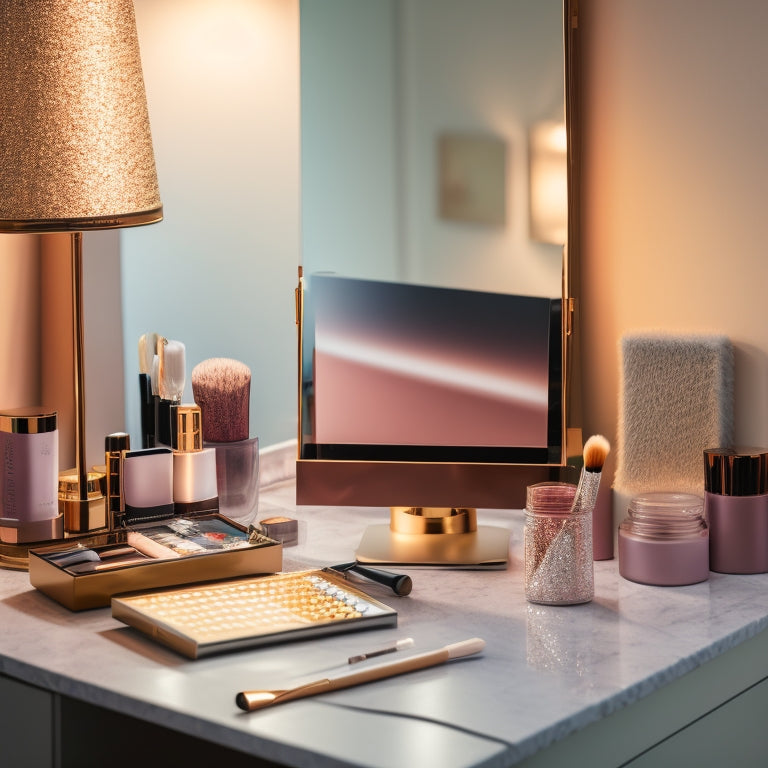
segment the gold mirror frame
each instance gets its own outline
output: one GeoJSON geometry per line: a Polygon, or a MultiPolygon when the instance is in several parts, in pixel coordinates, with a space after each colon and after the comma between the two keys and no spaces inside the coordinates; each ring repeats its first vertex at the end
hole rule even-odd
{"type": "Polygon", "coordinates": [[[527,485],[542,481],[563,478],[568,466],[581,463],[581,374],[579,352],[579,314],[578,297],[579,275],[579,134],[578,89],[578,0],[563,0],[563,21],[565,116],[567,139],[568,238],[563,251],[562,287],[562,436],[559,463],[536,464],[339,460],[301,458],[303,431],[302,371],[304,278],[300,267],[296,299],[298,334],[298,384],[299,452],[296,463],[296,504],[303,505],[476,508],[524,508],[527,485]]]}

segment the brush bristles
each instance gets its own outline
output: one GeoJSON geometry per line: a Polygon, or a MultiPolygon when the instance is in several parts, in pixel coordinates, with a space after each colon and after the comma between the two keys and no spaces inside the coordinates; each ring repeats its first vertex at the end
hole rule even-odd
{"type": "Polygon", "coordinates": [[[148,333],[141,336],[138,344],[139,372],[143,374],[149,374],[151,371],[153,359],[156,353],[158,334],[154,333],[148,333]]]}
{"type": "Polygon", "coordinates": [[[195,402],[200,406],[202,415],[203,440],[209,442],[235,442],[249,438],[249,411],[251,372],[247,365],[239,361],[226,358],[213,358],[204,361],[195,366],[191,375],[191,382],[195,402]]]}
{"type": "Polygon", "coordinates": [[[587,471],[592,472],[601,472],[610,449],[609,441],[601,435],[593,435],[587,441],[584,446],[583,452],[584,466],[587,471]]]}
{"type": "Polygon", "coordinates": [[[163,339],[158,343],[159,361],[159,376],[158,385],[161,399],[175,401],[180,401],[182,397],[186,379],[185,345],[179,341],[163,339]]]}
{"type": "Polygon", "coordinates": [[[153,396],[158,397],[159,395],[159,357],[155,353],[150,370],[151,392],[153,396]]]}

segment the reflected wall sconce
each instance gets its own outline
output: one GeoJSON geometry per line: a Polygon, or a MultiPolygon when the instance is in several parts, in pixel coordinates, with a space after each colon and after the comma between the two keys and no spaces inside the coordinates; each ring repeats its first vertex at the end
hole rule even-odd
{"type": "Polygon", "coordinates": [[[531,129],[529,135],[529,172],[530,236],[532,240],[559,245],[565,245],[567,238],[567,134],[564,122],[545,121],[535,124],[531,129]]]}
{"type": "MultiPolygon", "coordinates": [[[[75,469],[59,481],[59,512],[65,534],[90,532],[106,525],[104,497],[93,491],[95,479],[86,469],[85,444],[84,344],[82,284],[82,238],[85,231],[137,226],[161,221],[162,215],[132,0],[28,0],[4,4],[0,14],[0,233],[70,233],[71,248],[74,358],[75,469]]],[[[33,532],[15,531],[19,542],[39,534],[39,528],[33,532]]]]}

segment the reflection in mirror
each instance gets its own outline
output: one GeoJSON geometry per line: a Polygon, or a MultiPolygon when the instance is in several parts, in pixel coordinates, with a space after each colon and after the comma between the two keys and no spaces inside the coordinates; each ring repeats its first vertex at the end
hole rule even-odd
{"type": "Polygon", "coordinates": [[[550,297],[561,296],[563,227],[555,244],[532,215],[565,222],[563,6],[561,0],[330,0],[301,0],[302,242],[304,273],[327,270],[351,276],[550,297]],[[542,142],[542,128],[560,126],[560,145],[542,142]],[[542,202],[542,188],[550,190],[542,202]]]}
{"type": "MultiPolygon", "coordinates": [[[[572,136],[573,70],[571,59],[577,23],[568,0],[380,0],[301,0],[302,230],[302,282],[300,456],[297,465],[297,503],[441,507],[522,507],[526,484],[559,477],[571,455],[580,455],[578,432],[572,449],[566,445],[575,408],[566,386],[574,375],[574,267],[576,170],[572,136]],[[458,427],[454,441],[401,436],[335,432],[330,440],[318,439],[318,388],[323,374],[335,374],[350,362],[333,356],[351,342],[334,331],[324,341],[336,350],[330,357],[315,323],[318,310],[333,319],[338,311],[357,352],[352,364],[380,386],[384,376],[382,334],[398,332],[398,354],[419,342],[451,358],[474,357],[468,369],[476,372],[490,360],[512,372],[505,384],[521,379],[520,340],[540,339],[538,383],[546,388],[547,437],[543,439],[515,432],[516,417],[507,417],[509,438],[475,439],[458,427]],[[386,293],[373,327],[365,327],[372,316],[341,309],[350,297],[316,290],[331,272],[340,283],[371,289],[360,305],[368,314],[386,293]],[[472,302],[495,307],[485,324],[461,321],[472,302]],[[450,295],[448,317],[435,311],[437,295],[450,295]],[[518,314],[528,297],[539,309],[518,314]],[[397,315],[419,309],[402,324],[397,315]]],[[[397,398],[376,398],[365,405],[369,411],[380,407],[379,425],[394,419],[397,398]]],[[[351,409],[354,388],[333,407],[351,409]]],[[[485,418],[463,404],[463,421],[485,418]]],[[[424,354],[408,376],[414,382],[413,370],[427,365],[424,354]]],[[[346,420],[360,425],[362,411],[346,420]]],[[[356,390],[365,399],[371,387],[356,390]]]]}
{"type": "Polygon", "coordinates": [[[306,432],[301,443],[303,458],[398,461],[485,461],[543,463],[559,461],[561,440],[560,364],[561,300],[314,274],[304,285],[304,357],[312,360],[311,375],[303,383],[306,432]]]}

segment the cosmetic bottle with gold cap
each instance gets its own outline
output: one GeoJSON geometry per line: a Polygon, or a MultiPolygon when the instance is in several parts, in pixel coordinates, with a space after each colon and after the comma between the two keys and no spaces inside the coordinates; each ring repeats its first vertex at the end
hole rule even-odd
{"type": "Polygon", "coordinates": [[[60,513],[58,503],[58,435],[56,411],[33,407],[1,410],[0,417],[0,541],[12,543],[30,542],[63,537],[63,517],[60,513]]]}
{"type": "Polygon", "coordinates": [[[107,521],[110,528],[116,530],[123,527],[125,515],[125,500],[123,482],[123,460],[124,452],[130,450],[130,435],[123,432],[110,433],[105,438],[105,473],[106,481],[105,498],[107,521]]]}
{"type": "Polygon", "coordinates": [[[214,448],[204,448],[202,438],[202,420],[200,407],[195,404],[183,404],[172,407],[173,430],[172,437],[173,459],[173,495],[176,515],[218,510],[218,499],[216,469],[216,456],[214,448]]]}
{"type": "Polygon", "coordinates": [[[705,476],[705,509],[710,531],[710,570],[730,574],[768,573],[768,447],[718,447],[704,450],[705,476]]]}

